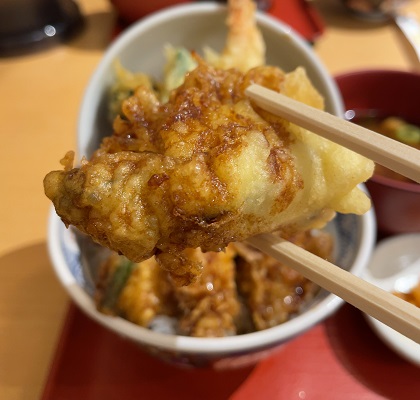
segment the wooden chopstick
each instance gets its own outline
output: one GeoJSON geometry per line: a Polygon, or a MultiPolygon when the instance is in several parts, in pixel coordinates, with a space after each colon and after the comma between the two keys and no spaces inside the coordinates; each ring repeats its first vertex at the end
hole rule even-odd
{"type": "Polygon", "coordinates": [[[290,242],[268,233],[252,237],[247,240],[249,244],[294,269],[308,279],[344,300],[364,312],[418,343],[420,343],[420,308],[352,274],[290,242]]]}
{"type": "Polygon", "coordinates": [[[253,84],[246,89],[246,93],[258,106],[291,122],[360,154],[376,162],[415,181],[420,183],[420,151],[414,148],[333,115],[317,109],[259,85],[253,84]]]}

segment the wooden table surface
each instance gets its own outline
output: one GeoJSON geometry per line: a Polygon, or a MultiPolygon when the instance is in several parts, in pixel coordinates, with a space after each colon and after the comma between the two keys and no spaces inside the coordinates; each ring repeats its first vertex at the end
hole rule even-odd
{"type": "MultiPolygon", "coordinates": [[[[70,42],[28,55],[0,59],[1,122],[0,171],[1,192],[0,205],[0,399],[37,399],[41,393],[67,308],[68,298],[53,273],[46,248],[46,226],[50,205],[43,193],[42,181],[45,174],[58,166],[58,160],[66,151],[75,147],[75,134],[80,103],[86,84],[112,36],[115,16],[108,0],[81,0],[78,3],[87,22],[83,32],[70,42]]],[[[338,0],[318,0],[313,3],[319,11],[326,25],[325,33],[316,41],[314,48],[329,71],[333,74],[361,68],[382,68],[415,69],[419,64],[393,24],[370,25],[351,19],[344,12],[338,0]]],[[[411,1],[404,10],[416,13],[420,18],[420,1],[411,1]]]]}

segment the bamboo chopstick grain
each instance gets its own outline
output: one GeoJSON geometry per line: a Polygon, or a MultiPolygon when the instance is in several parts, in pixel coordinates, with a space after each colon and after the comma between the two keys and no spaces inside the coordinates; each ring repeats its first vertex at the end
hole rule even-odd
{"type": "Polygon", "coordinates": [[[420,343],[420,309],[406,301],[352,274],[288,241],[268,233],[252,237],[247,240],[249,244],[294,269],[310,280],[371,316],[418,343],[420,343]]]}
{"type": "Polygon", "coordinates": [[[253,84],[246,89],[246,94],[260,107],[293,123],[360,154],[415,181],[420,183],[420,151],[414,148],[333,115],[317,109],[259,85],[253,84]]]}

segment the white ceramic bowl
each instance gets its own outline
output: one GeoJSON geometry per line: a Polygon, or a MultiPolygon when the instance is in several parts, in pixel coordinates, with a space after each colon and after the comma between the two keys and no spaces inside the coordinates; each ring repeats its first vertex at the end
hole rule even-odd
{"type": "MultiPolygon", "coordinates": [[[[403,234],[390,237],[380,242],[374,252],[367,269],[363,272],[362,277],[366,280],[387,291],[394,292],[392,291],[408,292],[420,281],[420,233],[412,233],[410,234],[403,234]]],[[[414,364],[420,367],[420,345],[379,321],[370,316],[366,315],[367,320],[378,335],[387,345],[402,357],[414,364]]]]}
{"type": "MultiPolygon", "coordinates": [[[[92,318],[107,328],[132,340],[151,353],[178,364],[224,368],[252,363],[267,355],[273,349],[302,333],[334,312],[342,303],[341,299],[324,291],[320,293],[308,309],[297,317],[281,325],[263,331],[226,338],[195,338],[160,334],[135,325],[123,319],[103,315],[96,310],[92,297],[92,283],[81,265],[82,254],[73,230],[67,230],[52,210],[49,226],[49,247],[54,267],[60,280],[76,304],[92,318]]],[[[112,133],[106,115],[105,95],[108,85],[114,80],[112,63],[117,57],[126,68],[151,74],[159,74],[164,63],[163,50],[164,44],[180,45],[200,51],[205,44],[219,51],[223,47],[226,33],[225,25],[226,7],[211,3],[198,3],[173,7],[153,15],[135,24],[116,39],[107,51],[92,77],[84,97],[81,109],[78,136],[78,150],[80,155],[89,155],[96,147],[103,136],[112,133]]],[[[340,96],[333,80],[322,65],[308,44],[289,27],[264,14],[258,14],[258,23],[266,41],[268,63],[280,66],[286,71],[294,70],[298,66],[304,66],[314,84],[325,97],[328,112],[342,116],[343,109],[340,96]]],[[[335,256],[337,264],[359,276],[367,265],[375,240],[375,223],[372,211],[363,216],[341,215],[328,227],[333,233],[336,243],[335,256]]]]}

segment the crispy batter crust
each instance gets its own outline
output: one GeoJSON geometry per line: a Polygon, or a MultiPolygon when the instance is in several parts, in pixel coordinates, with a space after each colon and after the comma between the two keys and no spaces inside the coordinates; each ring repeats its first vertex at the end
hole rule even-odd
{"type": "MultiPolygon", "coordinates": [[[[224,252],[213,252],[203,253],[199,249],[189,250],[187,256],[203,264],[202,272],[195,282],[187,286],[179,286],[170,278],[169,273],[158,266],[155,256],[136,265],[112,307],[105,307],[106,293],[113,293],[114,283],[117,279],[115,271],[123,258],[113,254],[101,267],[97,287],[96,298],[98,309],[102,312],[113,315],[119,315],[140,326],[151,327],[162,317],[169,317],[172,329],[178,334],[199,337],[220,337],[246,333],[269,328],[285,322],[298,313],[309,304],[320,288],[292,269],[268,256],[242,243],[231,243],[224,252]]],[[[331,235],[320,231],[305,231],[288,238],[294,243],[323,258],[331,259],[333,243],[331,235]]]]}
{"type": "MultiPolygon", "coordinates": [[[[248,248],[242,244],[235,244],[235,248],[241,253],[237,263],[237,283],[239,292],[245,301],[256,330],[263,330],[280,324],[288,320],[290,316],[299,313],[303,306],[307,305],[318,291],[319,287],[294,270],[274,259],[256,250],[248,248]]],[[[310,231],[306,231],[295,234],[287,239],[324,259],[329,259],[332,253],[333,243],[332,238],[329,234],[319,231],[316,234],[310,231]]]]}
{"type": "MultiPolygon", "coordinates": [[[[53,202],[57,212],[67,225],[73,224],[99,243],[127,256],[131,260],[138,262],[156,255],[157,262],[171,273],[172,277],[181,285],[191,283],[201,272],[201,264],[185,255],[186,249],[199,247],[204,251],[218,251],[233,241],[239,241],[255,234],[279,229],[286,234],[313,227],[322,227],[337,212],[365,213],[370,206],[368,197],[356,187],[373,173],[372,162],[256,107],[245,97],[244,90],[252,83],[257,83],[318,108],[323,108],[323,99],[309,81],[302,67],[286,74],[277,68],[265,66],[265,45],[255,22],[255,4],[249,0],[230,0],[227,19],[228,33],[225,47],[220,55],[207,49],[207,64],[196,56],[198,67],[186,75],[184,83],[170,93],[169,101],[163,104],[159,101],[148,80],[137,88],[135,94],[122,103],[122,114],[114,120],[114,135],[105,139],[90,161],[83,160],[81,167],[72,169],[73,157],[70,153],[63,159],[64,171],[53,171],[44,178],[45,193],[53,202]]],[[[131,91],[134,77],[129,75],[131,91]]]]}
{"type": "Polygon", "coordinates": [[[286,209],[303,184],[294,167],[294,159],[288,145],[291,139],[281,122],[270,124],[256,112],[244,94],[244,89],[253,81],[279,91],[284,78],[282,71],[272,67],[259,67],[244,75],[235,69],[227,71],[213,68],[202,62],[198,68],[187,76],[184,84],[173,92],[168,103],[160,104],[144,86],[123,104],[124,117],[114,123],[115,134],[105,141],[89,162],[83,162],[80,168],[51,172],[45,179],[45,192],[54,203],[58,213],[66,224],[73,224],[102,244],[138,262],[157,254],[162,264],[167,266],[185,284],[199,272],[199,268],[191,263],[177,262],[183,249],[200,247],[205,251],[218,251],[232,241],[241,240],[266,228],[267,220],[286,209]]]}

